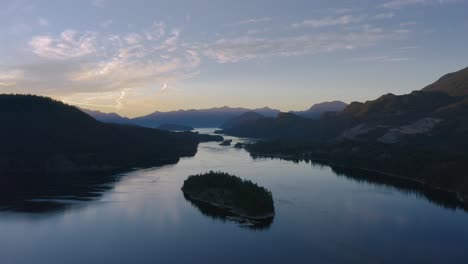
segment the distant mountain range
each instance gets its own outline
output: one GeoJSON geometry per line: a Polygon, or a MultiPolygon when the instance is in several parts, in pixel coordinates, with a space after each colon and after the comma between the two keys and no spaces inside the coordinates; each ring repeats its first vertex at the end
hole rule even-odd
{"type": "MultiPolygon", "coordinates": [[[[108,123],[125,124],[130,124],[147,127],[157,128],[164,124],[169,124],[186,126],[191,127],[219,127],[231,119],[236,118],[246,113],[255,113],[263,117],[276,117],[281,111],[267,107],[254,109],[240,108],[235,108],[224,106],[224,107],[205,109],[200,109],[182,110],[166,112],[156,112],[143,116],[131,119],[119,115],[115,113],[106,113],[84,109],[82,110],[99,121],[108,123]]],[[[344,102],[337,101],[327,102],[314,105],[309,110],[294,112],[298,115],[308,118],[316,119],[326,112],[334,112],[343,110],[346,106],[344,102]]]]}
{"type": "Polygon", "coordinates": [[[107,123],[122,124],[132,124],[132,120],[130,118],[124,117],[121,116],[116,113],[106,113],[82,108],[78,108],[87,114],[99,121],[107,123]]]}

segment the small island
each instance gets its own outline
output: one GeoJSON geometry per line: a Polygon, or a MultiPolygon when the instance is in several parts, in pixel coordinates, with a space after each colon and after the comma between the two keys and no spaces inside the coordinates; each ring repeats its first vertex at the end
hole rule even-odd
{"type": "Polygon", "coordinates": [[[228,139],[226,140],[225,140],[218,145],[222,146],[230,146],[232,142],[232,139],[228,139]]]}
{"type": "Polygon", "coordinates": [[[275,216],[273,199],[271,192],[264,188],[248,180],[244,180],[240,178],[227,173],[210,171],[208,173],[189,176],[184,182],[182,189],[186,197],[193,200],[206,203],[229,212],[241,218],[255,221],[270,220],[275,216]]]}

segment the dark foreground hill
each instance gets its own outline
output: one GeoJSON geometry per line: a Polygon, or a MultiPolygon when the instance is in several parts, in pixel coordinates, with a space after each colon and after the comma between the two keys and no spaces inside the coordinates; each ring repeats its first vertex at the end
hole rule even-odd
{"type": "Polygon", "coordinates": [[[177,133],[133,126],[101,123],[76,108],[48,98],[28,95],[0,95],[0,122],[3,126],[0,130],[0,175],[35,173],[42,173],[49,174],[57,172],[96,171],[130,168],[134,166],[146,166],[173,163],[183,156],[190,156],[196,153],[198,142],[198,135],[194,133],[177,133]]]}
{"type": "Polygon", "coordinates": [[[324,102],[312,105],[310,108],[304,111],[294,111],[290,113],[292,113],[302,117],[314,119],[318,119],[323,115],[330,112],[339,112],[345,109],[347,105],[347,104],[341,101],[333,101],[329,102],[324,102]]]}

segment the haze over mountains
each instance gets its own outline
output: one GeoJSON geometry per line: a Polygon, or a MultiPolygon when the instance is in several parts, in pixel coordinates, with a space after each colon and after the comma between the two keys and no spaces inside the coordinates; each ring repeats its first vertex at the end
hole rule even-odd
{"type": "MultiPolygon", "coordinates": [[[[130,119],[119,115],[115,113],[106,113],[84,109],[82,110],[97,120],[108,123],[127,124],[132,124],[146,127],[157,128],[164,124],[172,124],[193,127],[219,127],[229,120],[240,116],[249,112],[253,112],[263,117],[276,117],[281,111],[267,107],[253,109],[243,108],[234,108],[225,106],[216,108],[182,110],[166,112],[156,112],[140,117],[130,119]]],[[[331,102],[326,102],[314,105],[309,110],[293,112],[298,115],[308,118],[318,118],[324,113],[329,112],[340,111],[344,109],[346,104],[340,101],[335,101],[331,102]]]]}

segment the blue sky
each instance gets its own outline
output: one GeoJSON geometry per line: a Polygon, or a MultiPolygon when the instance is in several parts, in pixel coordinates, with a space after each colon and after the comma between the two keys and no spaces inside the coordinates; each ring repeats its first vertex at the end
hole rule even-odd
{"type": "Polygon", "coordinates": [[[444,74],[468,66],[468,0],[413,0],[283,1],[249,0],[226,1],[214,0],[173,1],[104,0],[59,1],[0,0],[0,92],[30,93],[50,96],[82,107],[131,116],[140,115],[155,111],[223,106],[261,107],[266,105],[286,111],[304,109],[315,103],[329,100],[360,101],[372,99],[389,92],[399,94],[422,88],[444,74]]]}

